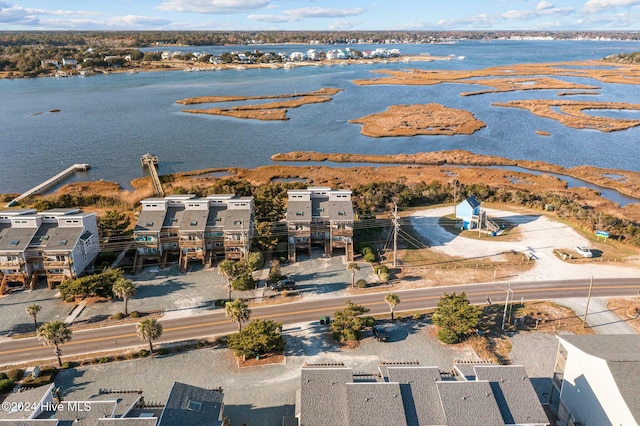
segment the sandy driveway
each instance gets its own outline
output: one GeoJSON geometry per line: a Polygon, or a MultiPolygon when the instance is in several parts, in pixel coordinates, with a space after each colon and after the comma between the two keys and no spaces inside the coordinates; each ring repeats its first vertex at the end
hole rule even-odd
{"type": "Polygon", "coordinates": [[[429,240],[431,248],[449,255],[467,258],[485,258],[496,256],[492,260],[499,260],[502,253],[512,251],[532,254],[536,259],[534,268],[521,274],[511,281],[529,281],[536,280],[569,279],[616,277],[628,277],[640,274],[640,269],[638,263],[625,262],[624,265],[615,265],[592,262],[576,264],[567,263],[559,259],[552,251],[557,248],[572,250],[575,245],[585,245],[589,247],[590,243],[569,226],[562,223],[553,221],[543,215],[523,215],[512,212],[486,209],[490,218],[501,218],[515,224],[522,237],[519,241],[501,241],[488,236],[481,239],[473,239],[457,236],[447,231],[438,224],[439,218],[453,212],[451,207],[418,211],[409,218],[415,230],[429,240]]]}

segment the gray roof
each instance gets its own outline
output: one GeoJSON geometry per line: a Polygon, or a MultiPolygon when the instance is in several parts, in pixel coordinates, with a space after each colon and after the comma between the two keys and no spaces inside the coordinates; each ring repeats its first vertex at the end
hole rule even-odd
{"type": "Polygon", "coordinates": [[[162,225],[163,228],[170,227],[178,227],[181,219],[182,214],[185,210],[185,206],[179,204],[177,205],[173,204],[168,207],[162,225]]]}
{"type": "MultiPolygon", "coordinates": [[[[30,389],[23,389],[19,392],[12,392],[7,395],[3,402],[9,404],[10,406],[14,403],[28,403],[30,407],[34,403],[39,403],[44,399],[47,394],[51,392],[55,385],[51,384],[52,385],[38,387],[30,389]]],[[[19,410],[14,412],[7,410],[0,410],[0,420],[5,419],[15,419],[13,420],[25,419],[33,413],[27,410],[19,410]]]]}
{"type": "MultiPolygon", "coordinates": [[[[400,425],[407,424],[405,414],[400,387],[399,383],[389,383],[382,382],[378,383],[350,383],[346,385],[347,395],[347,423],[324,423],[327,424],[347,424],[351,426],[388,425],[400,425]]],[[[328,405],[327,410],[331,409],[328,405]]]]}
{"type": "Polygon", "coordinates": [[[310,222],[312,218],[312,203],[308,201],[289,200],[287,205],[286,220],[289,221],[299,221],[310,222]],[[302,213],[302,215],[297,215],[298,211],[302,213]]]}
{"type": "Polygon", "coordinates": [[[166,210],[145,210],[143,209],[140,213],[138,219],[134,228],[134,233],[143,232],[158,232],[161,230],[164,219],[166,214],[166,210]]]}
{"type": "Polygon", "coordinates": [[[608,365],[619,391],[629,410],[635,419],[636,423],[640,424],[640,392],[637,391],[640,389],[640,363],[635,361],[609,361],[608,365]]]}
{"type": "Polygon", "coordinates": [[[219,206],[214,206],[210,207],[209,214],[207,221],[207,227],[220,227],[224,229],[224,231],[250,231],[250,227],[252,212],[250,209],[229,209],[225,206],[221,205],[219,206]],[[218,222],[215,218],[219,218],[218,222]]]}
{"type": "Polygon", "coordinates": [[[109,393],[104,393],[90,397],[88,401],[115,401],[117,404],[113,414],[117,417],[121,417],[130,411],[140,399],[142,397],[141,393],[135,392],[113,392],[109,393]]]}
{"type": "Polygon", "coordinates": [[[191,231],[196,232],[204,232],[209,214],[208,210],[186,209],[182,214],[179,223],[179,227],[181,232],[187,232],[191,231]]]}
{"type": "Polygon", "coordinates": [[[218,390],[207,389],[178,382],[174,382],[158,424],[160,426],[174,425],[179,426],[186,425],[190,426],[205,425],[212,425],[221,424],[218,420],[222,411],[224,394],[218,390]]]}
{"type": "Polygon", "coordinates": [[[59,426],[95,426],[100,418],[111,416],[117,403],[108,401],[94,401],[89,403],[88,401],[66,401],[61,402],[64,408],[56,411],[45,411],[38,416],[38,419],[57,419],[59,426]]]}
{"type": "Polygon", "coordinates": [[[154,417],[138,417],[136,418],[106,418],[98,419],[96,426],[156,426],[158,418],[154,417]]]}
{"type": "Polygon", "coordinates": [[[503,419],[506,424],[543,424],[548,423],[548,419],[541,405],[537,403],[539,399],[523,366],[479,366],[475,367],[476,376],[478,380],[485,380],[490,382],[497,403],[502,414],[503,419]]]}
{"type": "Polygon", "coordinates": [[[342,425],[346,424],[347,416],[347,383],[353,383],[352,369],[344,367],[332,368],[312,368],[306,367],[301,369],[301,388],[300,403],[301,407],[300,426],[311,426],[342,425]]]}
{"type": "Polygon", "coordinates": [[[59,424],[58,420],[54,419],[50,420],[43,420],[39,419],[29,420],[14,420],[0,419],[0,424],[6,424],[12,426],[58,426],[59,424]]]}
{"type": "Polygon", "coordinates": [[[1,234],[3,238],[0,238],[0,252],[24,252],[38,229],[37,227],[27,228],[12,227],[7,229],[1,234]]]}
{"type": "Polygon", "coordinates": [[[495,399],[489,382],[483,381],[441,381],[436,384],[438,389],[447,424],[449,426],[474,426],[481,425],[485,426],[500,425],[505,425],[500,410],[495,399]]]}
{"type": "Polygon", "coordinates": [[[588,354],[602,359],[606,361],[640,361],[640,335],[633,334],[609,335],[599,334],[601,335],[567,335],[559,336],[560,342],[565,341],[575,347],[588,354]]]}
{"type": "Polygon", "coordinates": [[[43,223],[30,244],[30,246],[41,247],[46,251],[62,251],[67,252],[72,250],[84,231],[84,226],[63,227],[53,224],[43,223]]]}
{"type": "Polygon", "coordinates": [[[425,426],[428,425],[445,425],[446,421],[443,409],[440,403],[440,399],[436,383],[441,380],[441,375],[438,367],[392,367],[387,368],[389,381],[400,383],[400,389],[402,394],[407,425],[425,426]]]}

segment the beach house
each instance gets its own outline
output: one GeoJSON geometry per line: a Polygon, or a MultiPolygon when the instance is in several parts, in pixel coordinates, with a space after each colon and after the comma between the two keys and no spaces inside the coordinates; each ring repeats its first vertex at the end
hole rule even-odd
{"type": "Polygon", "coordinates": [[[75,207],[67,209],[54,209],[38,213],[32,209],[4,210],[0,212],[0,293],[4,293],[11,284],[15,284],[34,289],[40,277],[44,277],[50,289],[66,280],[74,279],[91,265],[99,253],[99,241],[96,217],[95,213],[84,213],[75,207]]]}
{"type": "Polygon", "coordinates": [[[191,194],[146,199],[141,201],[142,208],[134,228],[134,236],[136,247],[135,271],[139,271],[148,260],[164,268],[171,256],[179,263],[181,270],[186,270],[190,261],[195,260],[201,261],[205,265],[209,265],[218,258],[231,259],[244,259],[248,254],[254,226],[253,197],[237,197],[233,194],[211,195],[205,198],[197,198],[191,194]]]}
{"type": "Polygon", "coordinates": [[[305,190],[289,190],[286,218],[288,233],[288,259],[295,261],[298,251],[305,251],[310,257],[312,245],[323,247],[324,256],[333,256],[336,249],[342,249],[348,261],[353,260],[353,237],[354,215],[350,190],[333,190],[329,187],[310,187],[305,190]]]}

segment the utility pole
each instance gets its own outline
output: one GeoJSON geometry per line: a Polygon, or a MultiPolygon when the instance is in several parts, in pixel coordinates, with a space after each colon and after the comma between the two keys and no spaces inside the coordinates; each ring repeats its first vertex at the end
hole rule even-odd
{"type": "Polygon", "coordinates": [[[587,328],[587,317],[590,300],[592,291],[593,281],[593,277],[592,275],[590,282],[588,294],[585,311],[583,322],[583,328],[587,328]]]}
{"type": "Polygon", "coordinates": [[[394,246],[393,263],[393,267],[396,268],[397,266],[397,245],[398,227],[397,206],[397,204],[394,204],[394,221],[393,219],[394,227],[394,246]]]}
{"type": "Polygon", "coordinates": [[[512,291],[509,282],[507,290],[506,291],[506,295],[504,311],[503,316],[502,325],[501,329],[504,330],[507,316],[507,311],[509,304],[509,297],[512,291]]]}

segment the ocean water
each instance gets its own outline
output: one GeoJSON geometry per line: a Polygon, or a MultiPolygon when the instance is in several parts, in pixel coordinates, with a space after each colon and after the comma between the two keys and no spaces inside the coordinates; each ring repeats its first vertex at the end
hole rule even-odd
{"type": "MultiPolygon", "coordinates": [[[[412,68],[445,70],[474,69],[520,63],[596,59],[612,54],[640,50],[639,42],[571,41],[461,41],[454,44],[438,45],[394,45],[404,54],[430,53],[435,56],[464,56],[465,60],[343,66],[301,67],[290,70],[271,69],[190,73],[179,71],[101,75],[86,77],[0,80],[0,193],[22,192],[75,163],[89,163],[93,168],[69,179],[79,181],[105,179],[128,187],[131,180],[145,175],[140,165],[140,157],[149,151],[159,156],[161,174],[213,167],[255,167],[273,164],[270,158],[274,153],[301,150],[380,154],[410,153],[456,149],[517,159],[538,160],[568,166],[584,165],[640,171],[640,128],[608,133],[568,128],[552,120],[537,117],[524,110],[495,107],[492,103],[520,99],[560,99],[610,101],[635,103],[640,97],[640,86],[602,83],[582,78],[561,78],[566,80],[601,86],[600,95],[559,97],[556,90],[526,91],[463,97],[460,93],[482,87],[448,83],[432,86],[355,86],[351,80],[375,77],[374,70],[412,68]],[[432,102],[472,112],[488,126],[470,136],[421,136],[406,138],[369,138],[360,134],[360,125],[347,123],[349,119],[383,111],[391,105],[432,102]],[[313,91],[323,87],[334,87],[343,89],[332,101],[288,110],[288,121],[268,122],[183,113],[180,109],[210,107],[234,103],[188,106],[176,104],[177,100],[188,97],[222,95],[269,95],[313,91]],[[550,137],[535,135],[536,130],[550,131],[550,137]]],[[[262,51],[288,51],[331,48],[327,46],[259,46],[262,51]]],[[[613,117],[640,118],[639,111],[602,113],[613,117]]],[[[191,50],[218,53],[235,49],[215,46],[191,50]]],[[[352,46],[360,51],[379,46],[352,46]]],[[[247,45],[235,50],[252,50],[247,45]]]]}

